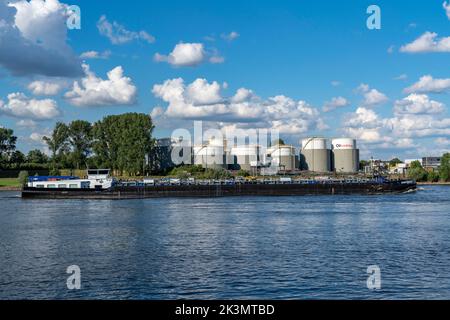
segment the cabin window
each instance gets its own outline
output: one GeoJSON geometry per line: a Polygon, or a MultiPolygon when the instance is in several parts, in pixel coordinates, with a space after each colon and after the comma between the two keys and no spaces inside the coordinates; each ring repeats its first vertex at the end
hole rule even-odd
{"type": "Polygon", "coordinates": [[[65,184],[62,184],[58,185],[58,188],[67,188],[67,185],[65,184]]]}
{"type": "Polygon", "coordinates": [[[81,188],[84,189],[90,188],[90,183],[88,182],[82,182],[81,184],[81,188]]]}
{"type": "Polygon", "coordinates": [[[49,184],[48,183],[47,188],[56,188],[56,185],[54,184],[49,184]]]}
{"type": "Polygon", "coordinates": [[[36,185],[36,188],[43,188],[46,186],[42,185],[36,185]]]}
{"type": "Polygon", "coordinates": [[[70,183],[69,188],[74,189],[78,188],[78,185],[76,184],[71,184],[70,183]]]}

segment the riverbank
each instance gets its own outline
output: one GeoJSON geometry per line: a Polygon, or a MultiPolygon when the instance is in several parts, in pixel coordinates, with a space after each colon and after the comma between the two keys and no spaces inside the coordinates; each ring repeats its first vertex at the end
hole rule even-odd
{"type": "Polygon", "coordinates": [[[21,188],[19,187],[7,187],[5,186],[3,187],[4,186],[0,187],[0,192],[13,191],[21,191],[21,188]]]}
{"type": "Polygon", "coordinates": [[[427,185],[442,186],[446,186],[444,185],[450,186],[450,182],[417,182],[417,185],[427,185]]]}
{"type": "Polygon", "coordinates": [[[19,179],[11,178],[1,178],[0,181],[0,191],[19,191],[21,190],[20,183],[18,180],[19,179]]]}

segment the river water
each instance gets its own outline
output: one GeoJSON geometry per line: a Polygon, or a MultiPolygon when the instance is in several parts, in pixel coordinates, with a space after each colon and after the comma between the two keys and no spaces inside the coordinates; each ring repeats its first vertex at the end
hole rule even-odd
{"type": "Polygon", "coordinates": [[[424,186],[418,192],[399,195],[365,196],[246,197],[208,199],[160,199],[117,201],[74,201],[22,200],[16,192],[0,192],[0,299],[421,299],[450,299],[450,186],[424,186]],[[81,269],[81,290],[68,290],[66,268],[75,264],[81,269]],[[367,267],[377,265],[380,271],[381,289],[369,291],[367,267]]]}

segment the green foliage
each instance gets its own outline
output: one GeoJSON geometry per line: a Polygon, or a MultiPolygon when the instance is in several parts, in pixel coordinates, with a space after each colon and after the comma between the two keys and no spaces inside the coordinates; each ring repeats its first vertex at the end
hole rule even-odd
{"type": "Polygon", "coordinates": [[[16,150],[11,155],[9,161],[10,165],[14,166],[16,167],[21,165],[26,162],[26,158],[24,154],[20,151],[16,150]]]}
{"type": "Polygon", "coordinates": [[[52,176],[58,176],[62,173],[59,172],[61,171],[56,168],[52,168],[49,172],[49,175],[52,176]]]}
{"type": "Polygon", "coordinates": [[[198,178],[203,179],[217,179],[215,180],[223,179],[227,179],[232,178],[232,176],[229,171],[228,171],[224,169],[206,169],[204,173],[198,178]]]}
{"type": "Polygon", "coordinates": [[[413,179],[419,182],[426,181],[427,181],[428,176],[428,172],[424,169],[419,161],[415,161],[413,162],[412,162],[408,171],[408,177],[411,179],[413,179]]]}
{"type": "Polygon", "coordinates": [[[93,134],[94,138],[93,149],[95,156],[93,160],[97,167],[101,167],[110,168],[117,171],[122,175],[125,171],[131,176],[140,174],[145,175],[145,162],[146,156],[151,152],[154,142],[152,138],[152,134],[154,127],[150,116],[145,114],[131,113],[108,116],[93,125],[93,134]]]}
{"type": "Polygon", "coordinates": [[[360,166],[360,170],[364,170],[365,167],[369,165],[369,161],[363,160],[361,160],[359,166],[360,166]]]}
{"type": "Polygon", "coordinates": [[[70,156],[71,161],[76,169],[80,169],[83,164],[85,168],[86,160],[91,152],[92,142],[92,128],[91,124],[87,121],[81,120],[77,120],[70,123],[68,127],[68,140],[72,149],[70,156]]]}
{"type": "Polygon", "coordinates": [[[29,151],[29,152],[26,157],[26,161],[29,163],[41,164],[45,164],[49,162],[48,156],[41,151],[37,149],[29,151]]]}
{"type": "Polygon", "coordinates": [[[184,179],[191,177],[191,178],[204,179],[228,179],[233,177],[227,170],[223,169],[210,169],[212,168],[205,169],[200,165],[186,165],[175,168],[170,171],[168,175],[174,177],[184,179]]]}
{"type": "Polygon", "coordinates": [[[423,168],[420,162],[421,161],[416,161],[418,160],[411,162],[410,167],[412,169],[423,168]]]}
{"type": "Polygon", "coordinates": [[[55,168],[57,162],[61,162],[63,156],[69,152],[69,145],[68,140],[69,130],[66,124],[59,122],[57,122],[53,131],[50,137],[43,137],[43,141],[45,142],[52,153],[52,167],[55,168]]]}
{"type": "Polygon", "coordinates": [[[250,173],[248,171],[244,170],[243,171],[242,169],[238,171],[237,174],[238,177],[249,177],[250,175],[250,173]]]}
{"type": "Polygon", "coordinates": [[[13,135],[15,134],[14,133],[12,129],[10,129],[0,127],[0,166],[2,167],[6,165],[9,161],[9,158],[12,152],[15,150],[16,146],[17,137],[13,135]]]}
{"type": "Polygon", "coordinates": [[[193,178],[199,177],[205,173],[205,169],[200,165],[187,165],[183,166],[180,166],[173,169],[168,173],[168,176],[170,176],[184,179],[190,177],[195,177],[193,178]]]}
{"type": "Polygon", "coordinates": [[[427,178],[428,182],[438,182],[440,177],[438,172],[434,171],[432,171],[428,173],[428,177],[427,178]]]}
{"type": "Polygon", "coordinates": [[[18,176],[19,184],[20,182],[21,186],[25,186],[27,184],[29,175],[28,171],[20,171],[19,175],[18,176]]]}
{"type": "Polygon", "coordinates": [[[441,164],[439,170],[439,175],[441,180],[445,182],[446,182],[450,181],[450,153],[446,153],[442,156],[441,160],[441,164]]]}
{"type": "Polygon", "coordinates": [[[390,167],[396,167],[398,164],[403,163],[400,159],[396,158],[395,158],[391,160],[390,161],[389,163],[390,167]]]}

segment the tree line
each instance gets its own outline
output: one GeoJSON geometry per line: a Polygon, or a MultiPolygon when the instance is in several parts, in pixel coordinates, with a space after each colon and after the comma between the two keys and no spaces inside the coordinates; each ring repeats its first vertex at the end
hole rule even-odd
{"type": "Polygon", "coordinates": [[[427,171],[423,168],[421,162],[417,161],[412,162],[408,171],[408,177],[417,181],[422,182],[436,182],[441,181],[446,182],[450,181],[450,153],[445,153],[441,158],[441,164],[438,170],[427,171]]]}
{"type": "Polygon", "coordinates": [[[154,127],[151,117],[145,114],[133,113],[127,113],[120,115],[110,115],[94,123],[83,120],[76,120],[69,123],[57,122],[50,135],[43,137],[43,141],[47,145],[50,152],[50,157],[38,150],[32,150],[26,155],[16,149],[16,138],[12,129],[0,128],[0,168],[27,169],[27,165],[43,166],[49,169],[51,174],[58,174],[60,169],[110,168],[118,175],[144,175],[151,170],[146,160],[154,145],[153,133],[154,127]]]}

